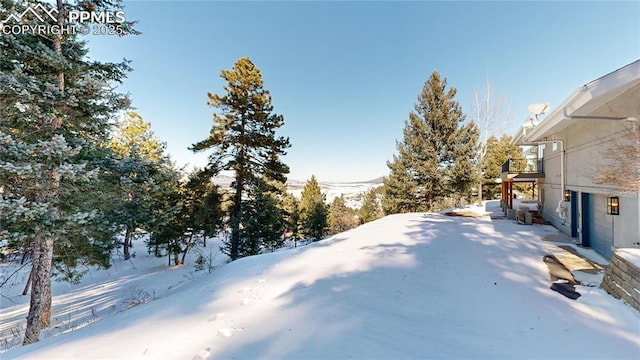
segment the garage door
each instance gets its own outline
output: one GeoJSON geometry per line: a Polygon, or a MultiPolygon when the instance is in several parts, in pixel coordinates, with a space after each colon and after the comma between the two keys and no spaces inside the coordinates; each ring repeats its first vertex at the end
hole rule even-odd
{"type": "Polygon", "coordinates": [[[590,221],[589,228],[590,246],[599,253],[609,259],[612,257],[613,233],[613,219],[611,215],[606,214],[606,198],[604,195],[590,194],[589,204],[590,210],[589,208],[590,221]]]}

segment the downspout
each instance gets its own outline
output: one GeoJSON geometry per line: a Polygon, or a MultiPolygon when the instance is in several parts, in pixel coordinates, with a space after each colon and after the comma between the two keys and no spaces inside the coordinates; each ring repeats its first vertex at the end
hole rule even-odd
{"type": "MultiPolygon", "coordinates": [[[[535,144],[560,143],[560,158],[561,194],[561,198],[556,209],[556,211],[564,224],[568,219],[566,212],[566,206],[562,203],[564,203],[563,195],[566,188],[565,183],[564,157],[565,153],[564,148],[564,139],[557,139],[559,140],[547,141],[534,141],[529,143],[535,144]]],[[[571,119],[607,120],[618,120],[616,121],[625,120],[636,123],[639,119],[628,117],[606,117],[584,116],[571,116],[566,113],[566,107],[563,111],[566,118],[571,119]]],[[[526,138],[526,133],[527,127],[523,125],[523,141],[528,142],[526,138]]]]}
{"type": "MultiPolygon", "coordinates": [[[[565,106],[563,112],[564,117],[568,119],[583,120],[593,120],[616,121],[630,121],[633,125],[633,131],[637,131],[637,126],[639,119],[635,117],[618,117],[596,116],[583,116],[569,115],[565,106]]],[[[615,236],[616,235],[612,234],[612,248],[615,247],[615,236]]],[[[556,211],[560,214],[562,200],[561,200],[556,211]]],[[[612,224],[612,233],[615,231],[613,222],[612,224]]],[[[566,222],[566,216],[564,219],[561,215],[562,220],[566,222]]],[[[526,126],[524,130],[526,136],[526,126]]],[[[638,193],[640,197],[640,190],[638,193]]],[[[564,185],[563,187],[563,193],[564,191],[564,185]]],[[[639,217],[640,220],[640,214],[639,217]]]]}
{"type": "MultiPolygon", "coordinates": [[[[564,106],[562,110],[563,112],[563,116],[565,119],[580,120],[589,120],[612,121],[631,121],[635,126],[638,121],[638,119],[634,117],[623,117],[601,116],[573,115],[570,115],[567,109],[569,105],[573,104],[576,101],[577,95],[571,99],[570,103],[564,106]]],[[[582,88],[581,94],[589,91],[588,85],[584,85],[582,88]]],[[[556,210],[559,214],[562,209],[562,200],[561,200],[556,210]]],[[[563,221],[566,221],[566,217],[560,217],[563,218],[563,221]]],[[[564,192],[564,182],[563,184],[563,194],[564,192]]],[[[562,154],[565,152],[562,148],[562,154]]],[[[565,164],[561,164],[561,167],[565,164]]]]}
{"type": "Polygon", "coordinates": [[[565,182],[564,169],[564,140],[555,140],[560,143],[560,159],[561,163],[560,167],[561,179],[561,188],[560,199],[556,211],[562,220],[564,225],[568,219],[567,214],[567,209],[564,203],[565,182]]]}

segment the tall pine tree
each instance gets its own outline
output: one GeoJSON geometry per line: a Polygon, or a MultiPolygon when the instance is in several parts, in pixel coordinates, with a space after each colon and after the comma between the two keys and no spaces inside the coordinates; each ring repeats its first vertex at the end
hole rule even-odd
{"type": "Polygon", "coordinates": [[[223,70],[220,75],[227,83],[224,87],[225,95],[209,94],[208,104],[218,110],[213,116],[213,126],[207,139],[192,145],[191,150],[196,151],[212,150],[207,169],[213,175],[222,170],[233,170],[235,178],[232,187],[234,192],[229,217],[229,225],[231,229],[231,235],[229,247],[229,256],[233,261],[247,251],[240,249],[242,242],[241,224],[245,218],[241,212],[248,206],[246,202],[251,200],[250,187],[263,177],[284,183],[289,170],[279,157],[286,155],[286,149],[290,146],[288,138],[276,136],[276,132],[284,123],[284,116],[273,113],[272,99],[269,91],[264,89],[261,72],[247,56],[238,60],[232,70],[223,70]]]}
{"type": "Polygon", "coordinates": [[[246,201],[244,204],[241,234],[241,239],[242,243],[240,256],[247,256],[259,254],[263,250],[274,250],[281,247],[284,243],[285,220],[284,216],[284,212],[279,206],[278,192],[263,179],[257,179],[255,184],[251,188],[251,201],[246,201]]]}
{"type": "MultiPolygon", "coordinates": [[[[30,306],[24,340],[25,345],[38,341],[41,328],[48,325],[51,314],[51,271],[57,255],[55,249],[77,247],[80,238],[97,250],[106,248],[101,244],[101,238],[92,230],[103,227],[100,212],[79,202],[101,173],[100,160],[106,152],[99,148],[105,146],[108,134],[108,120],[117,112],[128,106],[128,98],[113,92],[113,83],[121,81],[129,69],[127,63],[102,63],[87,60],[87,45],[72,34],[61,33],[47,37],[25,31],[19,34],[3,34],[0,38],[0,145],[0,186],[3,190],[0,205],[2,236],[20,242],[30,249],[32,261],[30,306]]],[[[41,22],[36,18],[22,19],[32,25],[67,27],[65,16],[69,10],[87,10],[113,12],[121,10],[120,1],[84,1],[66,6],[59,0],[55,5],[58,16],[57,21],[41,22]]],[[[3,1],[0,7],[0,17],[6,19],[9,14],[22,13],[26,8],[23,2],[3,1]]],[[[122,23],[121,28],[123,34],[132,33],[131,23],[122,23]]],[[[52,10],[51,2],[40,2],[46,9],[52,10]]],[[[73,259],[67,259],[67,263],[72,265],[73,259]]]]}
{"type": "Polygon", "coordinates": [[[285,231],[290,237],[294,242],[294,246],[297,246],[297,242],[300,238],[300,221],[299,200],[293,195],[288,193],[284,195],[282,201],[281,206],[284,213],[285,227],[285,231]]]}
{"type": "Polygon", "coordinates": [[[314,175],[312,176],[303,189],[299,206],[300,206],[300,210],[302,229],[302,234],[307,237],[311,238],[315,241],[322,239],[326,233],[328,225],[328,210],[325,202],[326,198],[324,194],[321,193],[321,189],[314,175]]]}
{"type": "Polygon", "coordinates": [[[419,211],[418,201],[414,190],[417,188],[417,182],[409,171],[410,167],[406,158],[393,155],[393,161],[388,161],[387,165],[390,169],[390,174],[383,179],[384,184],[383,188],[382,207],[385,214],[403,213],[419,211]]]}
{"type": "Polygon", "coordinates": [[[476,162],[478,131],[474,122],[464,123],[464,116],[459,104],[455,99],[456,89],[452,87],[447,89],[447,79],[441,79],[440,74],[434,71],[425,83],[412,112],[405,124],[403,141],[397,143],[398,155],[388,165],[391,171],[389,177],[385,178],[385,211],[391,212],[418,211],[432,211],[458,202],[461,197],[469,198],[474,178],[474,167],[476,162]]]}
{"type": "Polygon", "coordinates": [[[155,221],[156,210],[164,199],[163,182],[173,181],[178,175],[170,162],[169,158],[164,152],[165,144],[158,139],[150,129],[151,124],[144,121],[142,117],[133,111],[128,111],[118,125],[109,144],[115,156],[114,162],[111,167],[112,180],[120,196],[118,201],[114,204],[112,212],[114,219],[124,231],[123,250],[125,261],[131,257],[129,249],[133,244],[133,240],[138,236],[140,231],[148,231],[150,227],[155,221]]]}

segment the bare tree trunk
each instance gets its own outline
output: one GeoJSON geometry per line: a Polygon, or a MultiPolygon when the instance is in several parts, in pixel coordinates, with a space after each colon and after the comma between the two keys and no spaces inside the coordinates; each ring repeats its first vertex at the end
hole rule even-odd
{"type": "Polygon", "coordinates": [[[132,235],[131,227],[127,226],[125,234],[124,242],[123,247],[124,258],[125,260],[129,260],[131,256],[130,255],[129,249],[130,239],[132,235]]]}
{"type": "Polygon", "coordinates": [[[133,234],[133,229],[131,229],[129,238],[129,242],[128,244],[129,248],[133,247],[133,241],[134,237],[133,234]]]}
{"type": "Polygon", "coordinates": [[[236,260],[239,256],[240,234],[240,226],[242,206],[242,194],[246,178],[245,169],[246,153],[244,141],[245,133],[245,120],[243,115],[240,131],[240,138],[243,139],[239,146],[239,152],[236,160],[240,168],[235,170],[236,187],[233,199],[233,204],[230,219],[231,217],[231,246],[230,257],[232,261],[236,260]]]}
{"type": "Polygon", "coordinates": [[[22,293],[23,296],[27,295],[29,288],[30,287],[33,274],[33,266],[27,281],[25,285],[25,287],[22,293]]]}
{"type": "Polygon", "coordinates": [[[239,255],[240,231],[239,227],[240,223],[240,218],[242,195],[243,178],[237,174],[236,179],[236,187],[234,197],[231,216],[231,247],[230,256],[232,261],[237,259],[239,255]]]}
{"type": "Polygon", "coordinates": [[[187,246],[182,254],[182,256],[180,260],[180,264],[183,265],[184,265],[185,261],[186,255],[189,249],[189,247],[187,246]]]}
{"type": "Polygon", "coordinates": [[[180,263],[182,265],[184,265],[187,253],[193,246],[193,232],[192,232],[189,237],[189,239],[187,242],[187,244],[184,251],[183,251],[180,263]]]}
{"type": "Polygon", "coordinates": [[[44,322],[44,317],[51,315],[50,305],[51,293],[50,295],[51,285],[51,268],[53,256],[53,242],[50,238],[45,240],[38,240],[33,243],[33,261],[30,306],[27,318],[27,323],[23,345],[30,344],[39,341],[39,337],[40,331],[44,322]]]}
{"type": "Polygon", "coordinates": [[[504,96],[494,94],[495,90],[487,74],[487,78],[485,84],[482,89],[474,89],[472,101],[472,106],[474,113],[475,121],[480,129],[479,150],[478,156],[479,160],[478,169],[479,180],[478,191],[478,202],[481,206],[483,199],[482,184],[485,174],[482,167],[487,151],[487,142],[490,136],[498,133],[510,123],[511,114],[509,108],[509,102],[504,96]]]}
{"type": "Polygon", "coordinates": [[[179,252],[174,252],[174,265],[176,265],[176,267],[179,263],[179,252]]]}
{"type": "MultiPolygon", "coordinates": [[[[33,263],[31,281],[31,294],[29,311],[23,344],[28,344],[39,341],[39,336],[41,328],[50,326],[52,297],[51,296],[51,272],[53,257],[53,252],[54,242],[52,234],[46,234],[46,238],[40,238],[35,240],[33,244],[33,263]]],[[[54,200],[58,198],[58,192],[60,184],[60,177],[55,163],[50,171],[49,182],[50,191],[47,198],[54,200]]],[[[62,0],[57,0],[56,5],[58,12],[58,24],[60,27],[64,26],[65,18],[64,6],[62,0]]],[[[53,45],[54,50],[59,57],[63,58],[62,47],[62,33],[54,38],[53,45]]],[[[65,90],[65,73],[60,69],[57,73],[57,84],[58,90],[63,94],[65,90]]],[[[62,126],[62,116],[55,116],[51,124],[51,129],[60,129],[62,126]]]]}
{"type": "Polygon", "coordinates": [[[23,249],[23,253],[21,259],[20,265],[23,265],[25,260],[26,260],[27,255],[29,254],[29,250],[27,249],[23,249]]]}

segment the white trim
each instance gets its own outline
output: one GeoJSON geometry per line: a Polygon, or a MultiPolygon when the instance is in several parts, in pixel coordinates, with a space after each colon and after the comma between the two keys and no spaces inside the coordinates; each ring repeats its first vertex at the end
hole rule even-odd
{"type": "Polygon", "coordinates": [[[520,127],[512,140],[512,144],[523,145],[539,141],[570,126],[580,120],[572,117],[588,115],[599,107],[632,87],[640,85],[640,59],[595,80],[575,90],[558,106],[536,126],[527,128],[520,127]]]}

